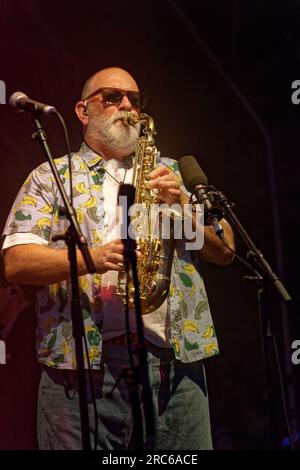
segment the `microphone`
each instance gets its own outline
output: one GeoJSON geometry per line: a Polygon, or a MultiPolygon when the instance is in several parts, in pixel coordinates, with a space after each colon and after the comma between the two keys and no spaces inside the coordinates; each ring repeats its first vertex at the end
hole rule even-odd
{"type": "Polygon", "coordinates": [[[10,96],[9,100],[9,104],[15,112],[20,113],[26,110],[34,113],[37,112],[43,113],[47,115],[56,114],[57,112],[55,107],[30,99],[25,93],[21,92],[15,92],[10,96]]]}
{"type": "Polygon", "coordinates": [[[185,156],[179,159],[179,169],[186,189],[195,196],[198,203],[204,205],[204,217],[205,225],[211,225],[218,236],[222,239],[224,239],[224,234],[223,227],[219,224],[219,220],[223,218],[223,213],[220,207],[214,204],[214,201],[209,189],[207,178],[194,156],[185,156]]]}

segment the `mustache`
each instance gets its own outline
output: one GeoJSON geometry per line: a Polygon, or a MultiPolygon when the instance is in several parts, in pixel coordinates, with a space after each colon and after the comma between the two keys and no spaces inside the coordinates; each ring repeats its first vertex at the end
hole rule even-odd
{"type": "MultiPolygon", "coordinates": [[[[126,116],[127,112],[125,111],[117,111],[111,116],[110,121],[111,119],[111,123],[113,123],[118,120],[123,120],[126,116]]],[[[135,127],[136,127],[136,125],[132,126],[135,127]]],[[[139,124],[138,122],[137,124],[139,124]]]]}
{"type": "Polygon", "coordinates": [[[114,122],[118,120],[122,120],[125,114],[123,111],[116,111],[111,117],[111,122],[114,122]]]}

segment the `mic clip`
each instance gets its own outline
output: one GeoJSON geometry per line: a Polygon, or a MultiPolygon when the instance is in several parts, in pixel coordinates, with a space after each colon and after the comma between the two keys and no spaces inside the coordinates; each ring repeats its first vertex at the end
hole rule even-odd
{"type": "MultiPolygon", "coordinates": [[[[217,236],[223,240],[224,240],[224,233],[222,225],[218,222],[224,217],[223,209],[221,205],[218,192],[213,186],[203,185],[197,185],[191,195],[190,200],[194,208],[196,204],[203,204],[204,208],[204,225],[208,226],[212,226],[217,236]],[[195,199],[193,202],[193,198],[195,199]]],[[[195,209],[192,210],[195,212],[195,209]]]]}

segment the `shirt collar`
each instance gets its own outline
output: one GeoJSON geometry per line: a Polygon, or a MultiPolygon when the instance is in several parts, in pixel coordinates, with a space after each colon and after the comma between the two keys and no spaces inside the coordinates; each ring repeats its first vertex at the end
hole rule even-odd
{"type": "Polygon", "coordinates": [[[102,167],[104,162],[104,160],[102,156],[101,156],[92,149],[84,142],[82,142],[79,152],[79,153],[81,157],[90,169],[94,168],[96,166],[102,167]]]}
{"type": "MultiPolygon", "coordinates": [[[[85,143],[87,142],[82,142],[79,152],[79,153],[81,157],[90,169],[94,169],[103,168],[105,161],[101,155],[100,155],[92,149],[85,143]]],[[[123,163],[125,167],[131,167],[132,165],[132,155],[131,155],[127,157],[126,158],[123,163]]]]}

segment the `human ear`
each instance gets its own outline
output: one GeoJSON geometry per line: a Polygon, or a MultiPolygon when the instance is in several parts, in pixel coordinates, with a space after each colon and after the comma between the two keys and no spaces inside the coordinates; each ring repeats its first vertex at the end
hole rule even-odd
{"type": "Polygon", "coordinates": [[[77,104],[76,102],[75,111],[77,115],[77,116],[82,123],[83,124],[87,124],[88,118],[87,119],[88,114],[86,102],[84,101],[79,101],[77,104]]]}

